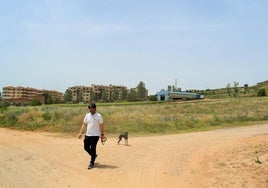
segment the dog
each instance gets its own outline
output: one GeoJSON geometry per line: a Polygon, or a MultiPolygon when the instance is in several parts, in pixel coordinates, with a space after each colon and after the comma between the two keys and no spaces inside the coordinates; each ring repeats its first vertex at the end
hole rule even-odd
{"type": "Polygon", "coordinates": [[[128,132],[124,132],[126,133],[123,133],[118,136],[118,140],[117,144],[119,144],[123,137],[125,140],[125,146],[129,145],[128,144],[128,132]]]}

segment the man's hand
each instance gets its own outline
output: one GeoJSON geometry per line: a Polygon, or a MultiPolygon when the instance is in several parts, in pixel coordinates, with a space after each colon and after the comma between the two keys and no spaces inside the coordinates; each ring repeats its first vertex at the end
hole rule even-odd
{"type": "Polygon", "coordinates": [[[80,132],[78,135],[78,139],[81,139],[82,135],[80,132]]]}
{"type": "Polygon", "coordinates": [[[104,145],[104,143],[108,140],[106,139],[108,138],[103,135],[101,135],[101,141],[103,145],[104,145]]]}

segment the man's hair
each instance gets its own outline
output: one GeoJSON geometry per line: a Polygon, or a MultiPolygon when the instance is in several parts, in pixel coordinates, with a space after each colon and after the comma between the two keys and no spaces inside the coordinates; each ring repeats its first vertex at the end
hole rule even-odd
{"type": "Polygon", "coordinates": [[[88,106],[88,108],[96,108],[96,104],[94,103],[90,103],[88,106]]]}

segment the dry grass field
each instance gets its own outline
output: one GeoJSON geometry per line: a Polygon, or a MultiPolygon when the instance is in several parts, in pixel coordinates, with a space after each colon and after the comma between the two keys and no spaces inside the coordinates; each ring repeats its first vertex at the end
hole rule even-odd
{"type": "MultiPolygon", "coordinates": [[[[169,134],[209,130],[225,127],[248,125],[264,122],[268,120],[268,97],[242,97],[240,98],[210,99],[189,101],[152,103],[148,102],[142,103],[109,103],[105,104],[99,103],[97,110],[103,115],[106,127],[106,132],[115,135],[121,132],[127,131],[136,135],[149,135],[169,134]]],[[[22,130],[38,130],[71,134],[75,135],[79,130],[85,114],[88,112],[87,105],[78,105],[69,104],[65,105],[54,105],[31,107],[10,107],[0,112],[0,127],[5,127],[22,130]]]]}

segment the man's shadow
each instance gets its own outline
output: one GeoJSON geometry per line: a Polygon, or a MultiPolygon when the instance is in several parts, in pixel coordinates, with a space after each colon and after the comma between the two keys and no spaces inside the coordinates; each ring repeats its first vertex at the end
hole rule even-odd
{"type": "Polygon", "coordinates": [[[126,145],[124,144],[119,144],[121,143],[117,144],[119,146],[121,145],[131,147],[133,146],[129,144],[126,145]]]}
{"type": "Polygon", "coordinates": [[[94,165],[95,168],[106,169],[115,169],[119,167],[113,165],[109,165],[103,164],[95,163],[95,167],[94,165]]]}

